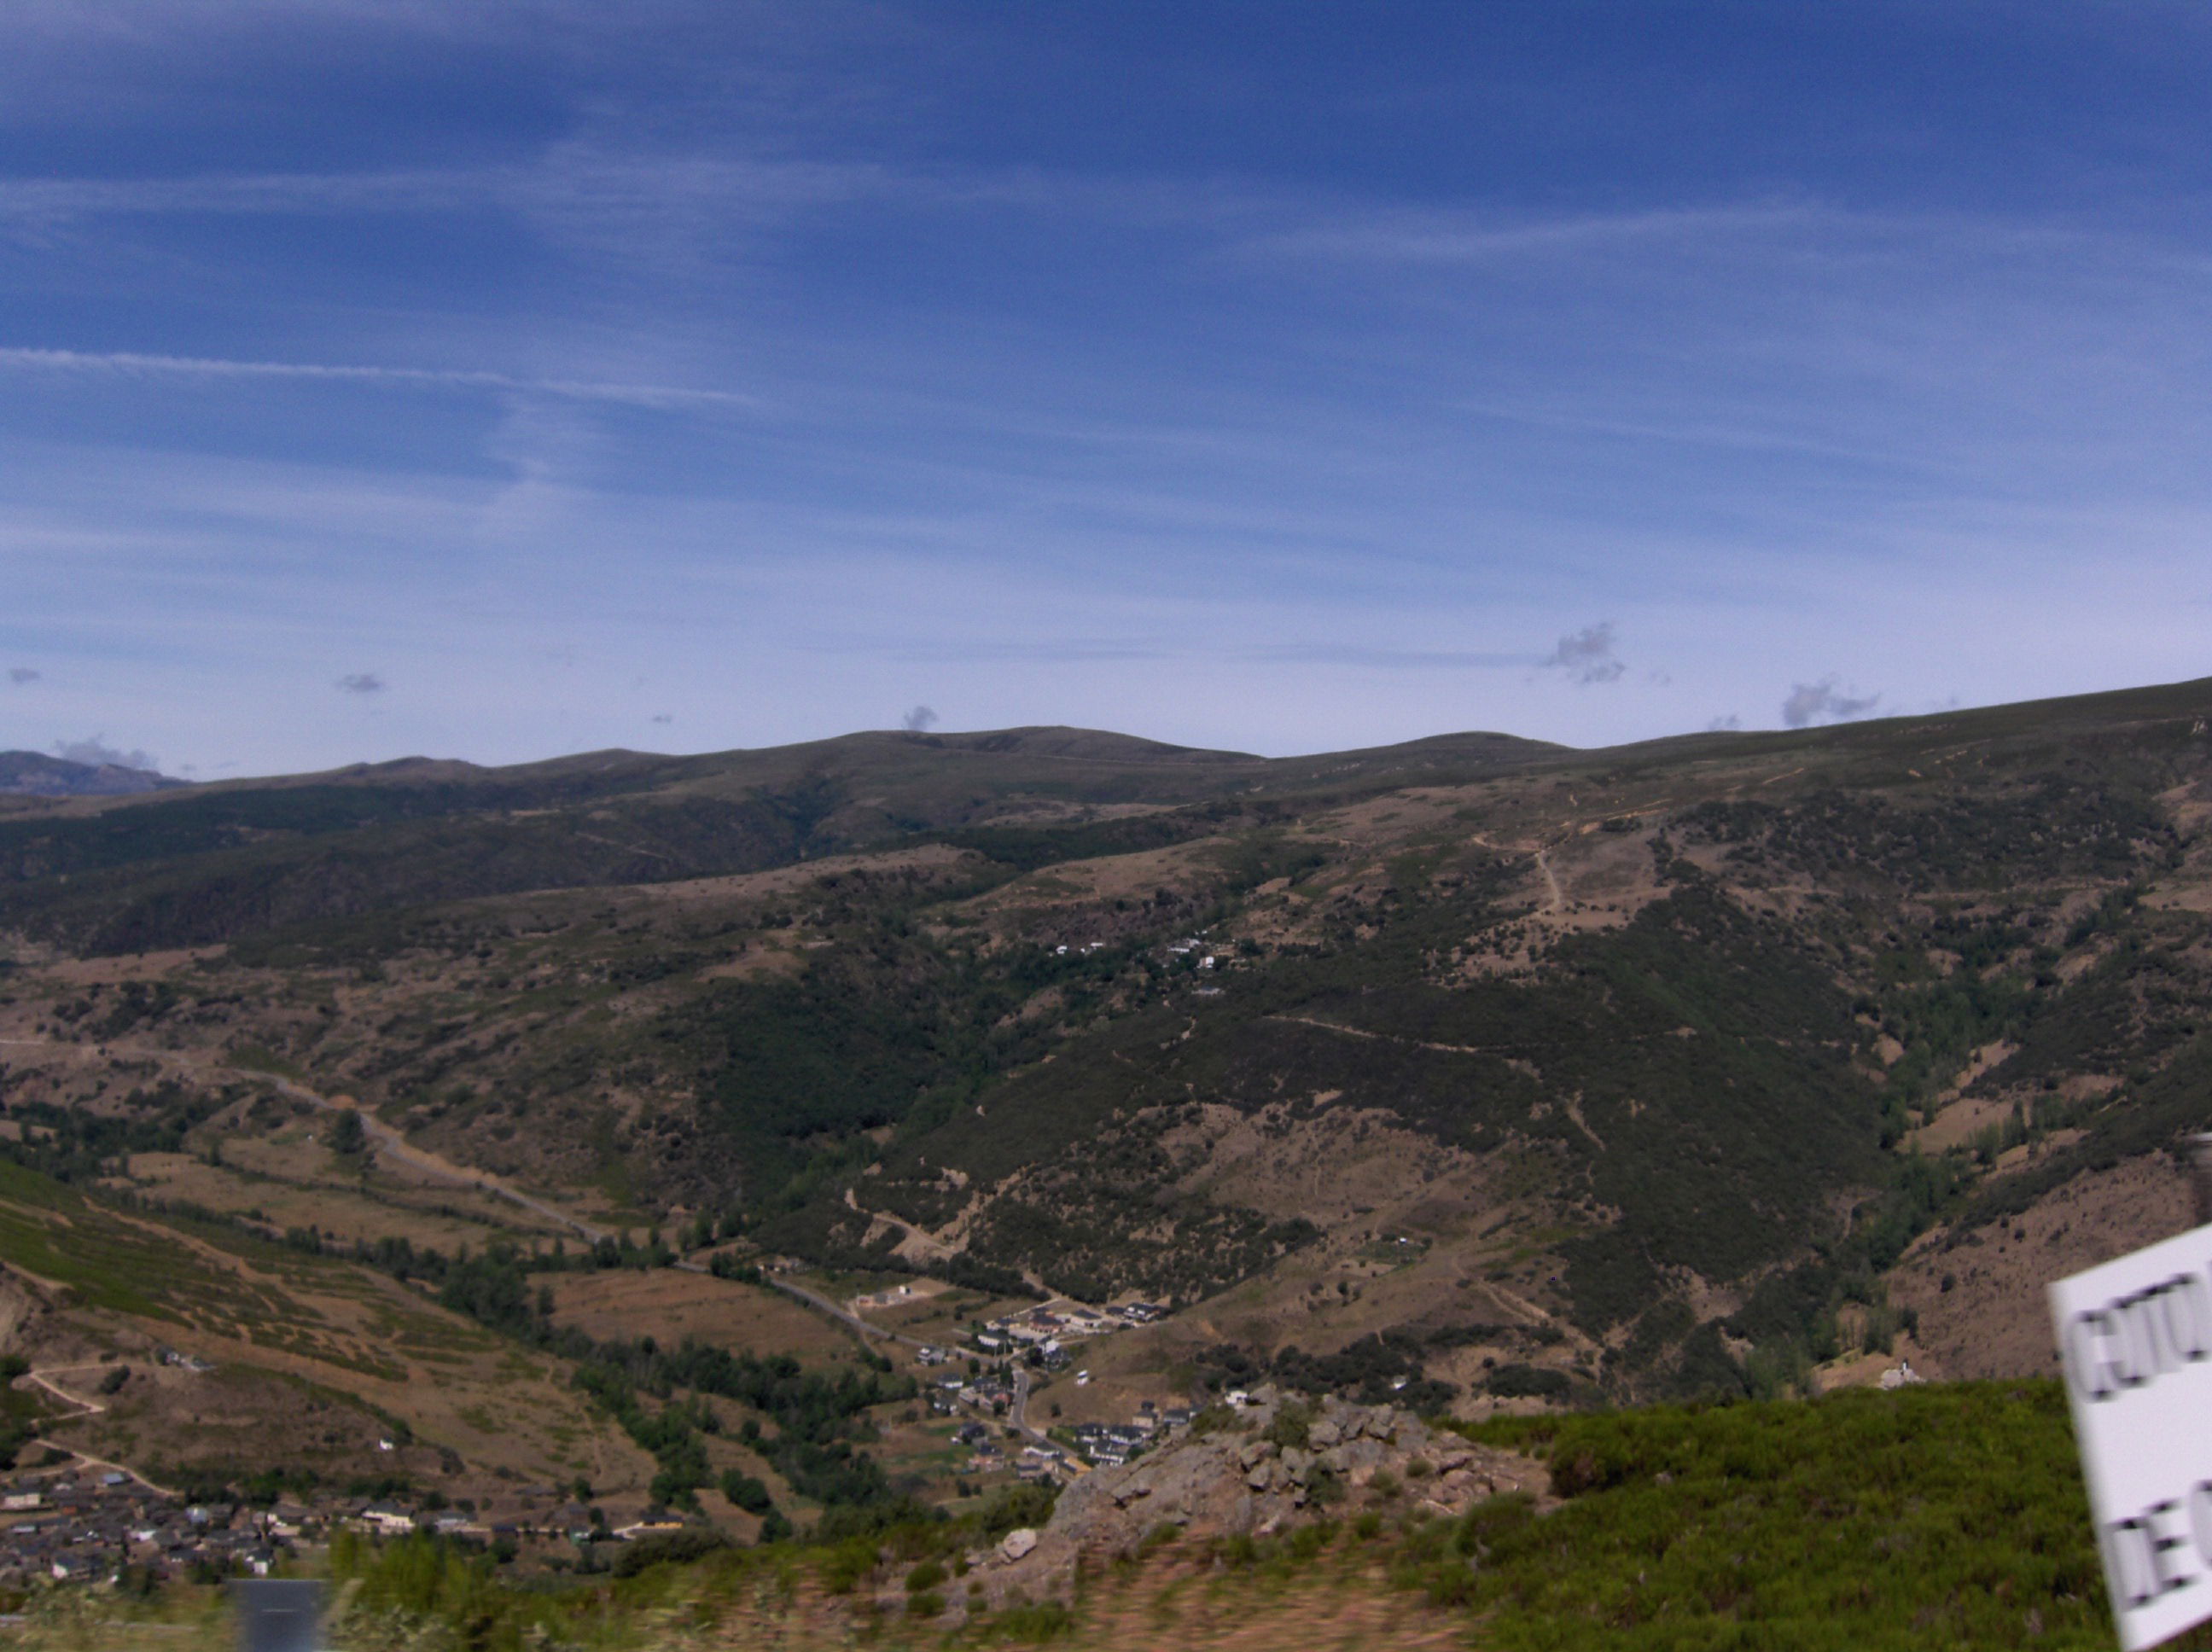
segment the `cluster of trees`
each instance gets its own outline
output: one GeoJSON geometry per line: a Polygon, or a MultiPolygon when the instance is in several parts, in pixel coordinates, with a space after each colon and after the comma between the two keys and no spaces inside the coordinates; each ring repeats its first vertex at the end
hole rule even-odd
{"type": "Polygon", "coordinates": [[[672,1353],[648,1351],[644,1345],[605,1345],[597,1357],[579,1365],[577,1381],[659,1465],[649,1494],[657,1503],[696,1508],[697,1491],[716,1484],[733,1504],[763,1516],[763,1541],[787,1535],[792,1528],[761,1481],[734,1468],[714,1476],[703,1438],[720,1432],[720,1415],[702,1396],[709,1394],[741,1400],[771,1416],[778,1432],[769,1436],[751,1417],[741,1426],[739,1438],[769,1461],[797,1493],[831,1508],[868,1509],[904,1501],[875,1459],[854,1449],[856,1440],[874,1436],[864,1413],[871,1405],[913,1395],[911,1380],[884,1382],[879,1373],[842,1372],[836,1379],[805,1370],[784,1356],[763,1360],[688,1342],[672,1353]],[[679,1400],[672,1391],[679,1380],[692,1397],[679,1400]],[[657,1386],[659,1404],[647,1404],[657,1386]]]}
{"type": "Polygon", "coordinates": [[[1361,1337],[1334,1354],[1312,1356],[1291,1345],[1279,1351],[1269,1364],[1276,1380],[1310,1393],[1337,1393],[1370,1404],[1395,1403],[1419,1413],[1441,1412],[1458,1394],[1457,1386],[1424,1376],[1424,1363],[1436,1339],[1406,1327],[1397,1327],[1361,1337]]]}
{"type": "Polygon", "coordinates": [[[122,1161],[137,1153],[184,1151],[188,1134],[237,1097],[229,1088],[201,1093],[166,1079],[150,1089],[135,1088],[124,1099],[125,1110],[110,1114],[26,1099],[8,1102],[7,1114],[21,1127],[14,1138],[0,1139],[0,1155],[64,1183],[88,1183],[116,1174],[122,1161]]]}
{"type": "Polygon", "coordinates": [[[29,1395],[20,1394],[11,1388],[15,1379],[26,1374],[31,1367],[28,1360],[21,1354],[0,1355],[0,1470],[13,1470],[22,1449],[38,1436],[38,1412],[29,1395]]]}
{"type": "Polygon", "coordinates": [[[693,793],[676,802],[606,795],[583,807],[574,792],[552,782],[302,787],[214,797],[185,793],[144,809],[0,823],[0,922],[93,951],[144,951],[231,940],[255,942],[234,955],[257,962],[353,955],[362,928],[353,914],[387,920],[393,909],[514,892],[758,870],[798,859],[813,827],[766,793],[737,799],[693,793]]]}
{"type": "Polygon", "coordinates": [[[1460,1392],[1455,1385],[1425,1376],[1423,1368],[1430,1351],[1498,1330],[1493,1327],[1449,1327],[1425,1334],[1405,1326],[1365,1335],[1331,1355],[1308,1354],[1293,1345],[1268,1356],[1228,1342],[1205,1346],[1191,1357],[1192,1374],[1198,1386],[1212,1394],[1268,1382],[1312,1395],[1336,1394],[1370,1405],[1395,1404],[1425,1415],[1443,1412],[1460,1392]]]}

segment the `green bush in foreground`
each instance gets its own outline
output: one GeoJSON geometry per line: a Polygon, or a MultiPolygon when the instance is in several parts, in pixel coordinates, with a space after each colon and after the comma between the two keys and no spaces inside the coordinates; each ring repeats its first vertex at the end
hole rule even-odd
{"type": "Polygon", "coordinates": [[[1780,1401],[1494,1422],[1467,1430],[1474,1437],[1548,1456],[1565,1506],[1539,1518],[1523,1499],[1494,1499],[1456,1521],[1431,1521],[1406,1534],[1393,1566],[1395,1578],[1485,1617],[1484,1644],[1504,1649],[1773,1647],[1817,1649],[2112,1645],[2109,1613],[2063,1394],[2052,1382],[2024,1381],[1839,1394],[1810,1402],[1780,1401]]]}

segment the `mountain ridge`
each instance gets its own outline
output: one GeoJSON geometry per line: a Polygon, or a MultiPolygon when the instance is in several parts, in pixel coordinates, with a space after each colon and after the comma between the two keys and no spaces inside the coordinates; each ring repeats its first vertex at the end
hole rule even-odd
{"type": "MultiPolygon", "coordinates": [[[[2039,1311],[2019,1268],[1972,1254],[2037,1234],[2075,1256],[2066,1201],[2212,1121],[2212,1042],[2197,1033],[2212,988],[2212,681],[2008,707],[1577,752],[1477,733],[1297,760],[1189,752],[1080,730],[949,736],[881,732],[724,761],[597,753],[481,780],[420,764],[360,783],[215,790],[0,823],[5,1099],[31,1158],[71,1164],[148,1108],[145,1060],[270,1073],[359,1103],[444,1157],[653,1224],[735,1222],[750,1254],[883,1277],[1029,1279],[1088,1301],[1139,1295],[1174,1310],[1093,1360],[1102,1385],[1239,1368],[1323,1387],[1425,1383],[1466,1411],[1790,1388],[1892,1350],[1932,1370],[2039,1311]]],[[[175,1127],[193,1151],[261,1152],[252,1105],[240,1099],[175,1127]]],[[[2095,1244],[2132,1230],[2105,1200],[2095,1244]]],[[[254,1183],[210,1183],[246,1209],[254,1183]]]]}

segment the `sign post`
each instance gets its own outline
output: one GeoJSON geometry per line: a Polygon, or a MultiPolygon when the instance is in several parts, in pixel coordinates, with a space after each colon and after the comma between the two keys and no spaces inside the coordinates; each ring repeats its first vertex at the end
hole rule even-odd
{"type": "Polygon", "coordinates": [[[2122,1646],[2129,1652],[2154,1645],[2212,1616],[2212,1227],[2199,1228],[2051,1285],[2049,1296],[2103,1564],[2122,1646]]]}
{"type": "Polygon", "coordinates": [[[313,1580],[234,1580],[228,1588],[236,1605],[239,1652],[323,1652],[319,1628],[325,1585],[313,1580]]]}

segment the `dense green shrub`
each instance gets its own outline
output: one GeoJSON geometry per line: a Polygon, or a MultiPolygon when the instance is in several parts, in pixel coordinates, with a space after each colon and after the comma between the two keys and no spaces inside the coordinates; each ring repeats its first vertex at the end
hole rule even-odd
{"type": "Polygon", "coordinates": [[[1485,1613],[1485,1644],[1510,1649],[1767,1646],[1854,1652],[1945,1645],[2110,1645],[2108,1612],[2062,1389],[2045,1381],[1843,1393],[1822,1399],[1493,1422],[1468,1430],[1479,1437],[1546,1453],[1565,1506],[1539,1519],[1525,1505],[1494,1500],[1460,1521],[1421,1526],[1401,1552],[1400,1577],[1485,1613]]]}
{"type": "Polygon", "coordinates": [[[612,1565],[612,1574],[618,1577],[632,1577],[653,1565],[690,1562],[729,1546],[729,1539],[710,1529],[695,1528],[648,1535],[625,1546],[612,1565]]]}

